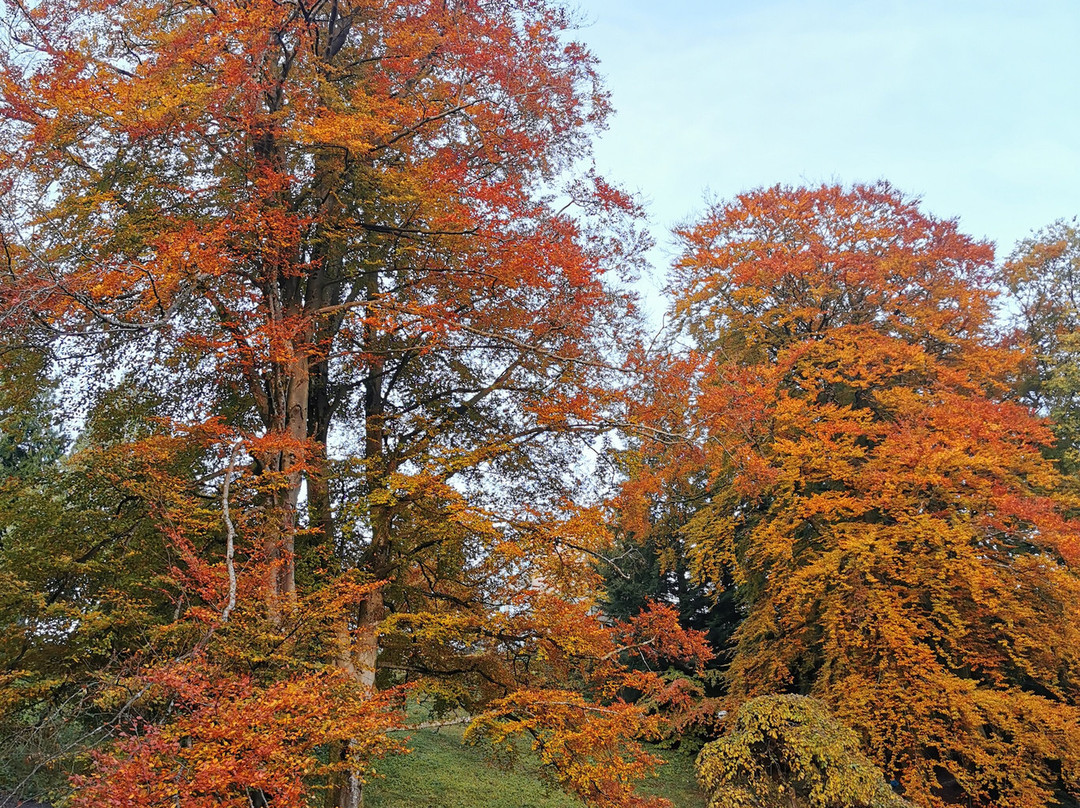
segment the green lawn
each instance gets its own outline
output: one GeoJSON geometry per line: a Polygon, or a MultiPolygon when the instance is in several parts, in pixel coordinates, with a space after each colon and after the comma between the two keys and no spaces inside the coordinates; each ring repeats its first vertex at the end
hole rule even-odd
{"type": "MultiPolygon", "coordinates": [[[[581,804],[539,778],[537,760],[525,754],[511,769],[497,767],[488,762],[482,751],[462,744],[460,728],[445,728],[439,731],[423,730],[413,732],[409,744],[413,751],[407,755],[388,758],[380,763],[379,772],[384,776],[369,783],[364,792],[365,808],[581,808],[581,804]]],[[[640,791],[666,797],[678,808],[704,808],[705,800],[694,784],[692,758],[669,752],[661,752],[670,762],[661,769],[659,776],[644,783],[640,791]]]]}

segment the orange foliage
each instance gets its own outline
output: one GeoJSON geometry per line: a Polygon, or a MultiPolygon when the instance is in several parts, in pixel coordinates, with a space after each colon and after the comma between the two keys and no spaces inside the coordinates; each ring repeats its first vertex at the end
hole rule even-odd
{"type": "Polygon", "coordinates": [[[1033,808],[1080,793],[1080,633],[1080,525],[1064,516],[1074,505],[1061,490],[1059,472],[1041,455],[1050,433],[1028,410],[1007,399],[1024,354],[993,340],[989,247],[960,235],[953,222],[932,220],[886,185],[762,190],[713,208],[701,223],[680,232],[685,249],[676,266],[676,316],[695,342],[702,371],[682,386],[678,414],[691,446],[653,441],[653,470],[628,491],[640,501],[663,491],[664,475],[697,475],[700,506],[683,531],[698,574],[719,583],[732,574],[746,608],[727,678],[732,702],[779,691],[813,695],[859,732],[872,757],[920,805],[956,803],[1033,808]]]}
{"type": "Polygon", "coordinates": [[[632,789],[634,782],[662,761],[634,743],[631,754],[627,756],[626,743],[652,733],[654,722],[633,705],[623,702],[600,706],[590,703],[577,692],[552,690],[534,691],[523,690],[494,704],[491,711],[470,726],[468,738],[481,738],[496,749],[512,753],[514,735],[529,734],[542,762],[555,770],[557,779],[565,788],[590,804],[605,808],[671,808],[667,800],[637,796],[632,789]]]}
{"type": "Polygon", "coordinates": [[[713,656],[701,632],[681,629],[675,609],[656,603],[624,624],[607,625],[593,615],[557,599],[540,597],[547,602],[534,612],[544,624],[527,653],[514,655],[525,662],[538,684],[551,680],[578,685],[578,689],[520,689],[496,701],[468,728],[467,739],[486,744],[502,754],[514,755],[514,737],[525,734],[556,781],[588,803],[607,808],[663,808],[670,805],[665,799],[639,797],[632,788],[634,783],[663,761],[642,748],[640,739],[658,739],[671,722],[677,722],[700,701],[695,693],[688,700],[654,671],[629,671],[624,662],[639,655],[654,662],[663,659],[701,667],[713,656]],[[643,697],[628,703],[621,696],[628,687],[641,693],[643,697]]]}

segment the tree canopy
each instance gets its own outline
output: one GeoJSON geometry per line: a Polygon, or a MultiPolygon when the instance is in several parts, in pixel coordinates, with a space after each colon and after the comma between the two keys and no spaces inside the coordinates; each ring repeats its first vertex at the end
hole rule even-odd
{"type": "MultiPolygon", "coordinates": [[[[679,232],[684,246],[674,273],[675,314],[696,351],[676,399],[690,404],[675,412],[688,441],[656,441],[651,465],[683,477],[696,469],[698,508],[682,530],[698,576],[718,582],[731,573],[746,612],[737,632],[727,680],[731,702],[777,692],[813,695],[860,734],[873,759],[917,804],[942,805],[963,795],[979,804],[1042,805],[1077,794],[1078,636],[1080,536],[1059,471],[1040,452],[1052,439],[1048,428],[1012,397],[1026,354],[993,334],[990,248],[961,235],[953,222],[932,219],[889,186],[878,186],[761,189],[712,208],[702,221],[679,232]]],[[[637,488],[663,496],[662,474],[649,472],[637,488]]],[[[669,409],[662,424],[669,433],[677,422],[669,409]]]]}

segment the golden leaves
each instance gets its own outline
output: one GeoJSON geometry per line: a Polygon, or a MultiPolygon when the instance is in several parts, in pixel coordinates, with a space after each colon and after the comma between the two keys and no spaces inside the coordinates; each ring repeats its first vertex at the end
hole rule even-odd
{"type": "Polygon", "coordinates": [[[697,763],[700,781],[710,795],[709,808],[740,808],[770,803],[813,808],[903,808],[911,805],[894,793],[877,767],[860,752],[858,736],[829,715],[825,707],[815,700],[797,696],[765,696],[749,700],[740,707],[725,737],[704,746],[697,763]]]}

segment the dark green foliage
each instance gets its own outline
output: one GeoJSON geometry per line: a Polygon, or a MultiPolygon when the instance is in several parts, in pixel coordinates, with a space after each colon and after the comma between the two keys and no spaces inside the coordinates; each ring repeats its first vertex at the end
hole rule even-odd
{"type": "Polygon", "coordinates": [[[678,536],[651,537],[639,544],[629,540],[624,541],[616,552],[615,566],[604,565],[605,587],[604,612],[616,619],[625,620],[641,612],[652,601],[674,605],[679,613],[680,624],[685,628],[704,632],[717,655],[707,667],[715,670],[725,666],[725,651],[739,620],[737,600],[733,586],[718,589],[710,583],[699,583],[692,578],[688,566],[688,557],[678,536]]]}
{"type": "Polygon", "coordinates": [[[59,459],[65,449],[65,441],[56,426],[56,417],[52,410],[52,385],[45,376],[43,357],[29,352],[9,353],[0,364],[0,485],[12,477],[27,482],[59,459]]]}
{"type": "Polygon", "coordinates": [[[59,459],[64,449],[64,440],[54,427],[43,407],[6,420],[0,435],[0,478],[15,477],[26,481],[43,471],[45,467],[59,459]]]}

